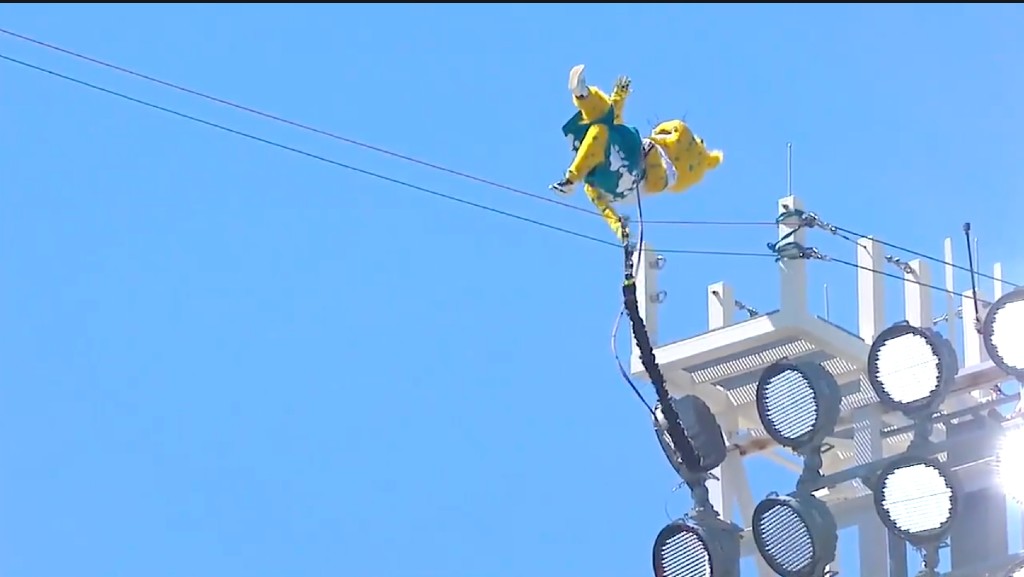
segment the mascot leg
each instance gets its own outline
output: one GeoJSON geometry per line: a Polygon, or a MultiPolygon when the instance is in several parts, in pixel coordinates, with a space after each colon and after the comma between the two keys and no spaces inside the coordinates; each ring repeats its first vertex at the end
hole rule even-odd
{"type": "MultiPolygon", "coordinates": [[[[593,123],[599,121],[607,115],[608,111],[613,105],[612,99],[597,87],[588,86],[584,74],[584,65],[579,65],[570,70],[569,83],[569,89],[573,97],[573,102],[577,109],[581,112],[586,123],[593,123]]],[[[624,90],[628,92],[628,86],[624,90]]]]}
{"type": "Polygon", "coordinates": [[[599,190],[587,184],[584,189],[588,197],[595,206],[616,235],[620,242],[624,241],[621,217],[612,206],[609,197],[599,190]]]}
{"type": "Polygon", "coordinates": [[[583,65],[578,65],[569,72],[569,89],[572,94],[574,104],[582,116],[582,124],[590,124],[585,136],[579,144],[575,157],[562,180],[552,185],[552,189],[562,194],[570,194],[578,183],[594,168],[605,162],[609,135],[609,130],[606,125],[596,123],[606,118],[613,107],[620,108],[629,89],[628,82],[621,89],[617,84],[615,101],[599,89],[586,84],[583,65]]]}
{"type": "Polygon", "coordinates": [[[603,125],[592,125],[588,130],[573,161],[567,170],[565,180],[573,185],[581,181],[592,170],[602,164],[606,159],[605,151],[607,150],[610,132],[608,127],[603,125]]]}

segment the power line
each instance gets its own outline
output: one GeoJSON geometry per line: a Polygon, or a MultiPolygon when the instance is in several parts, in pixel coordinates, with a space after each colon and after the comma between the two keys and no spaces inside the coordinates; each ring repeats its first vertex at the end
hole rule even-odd
{"type": "Polygon", "coordinates": [[[857,269],[878,274],[890,278],[906,282],[934,290],[954,296],[958,296],[955,292],[943,287],[936,285],[922,282],[916,279],[898,275],[882,270],[878,270],[874,268],[848,261],[827,256],[825,256],[823,260],[834,262],[848,266],[857,269]]]}
{"type": "MultiPolygon", "coordinates": [[[[587,208],[559,200],[554,197],[537,194],[440,165],[412,157],[378,146],[340,135],[336,133],[292,120],[164,80],[69,49],[8,30],[0,28],[2,34],[100,66],[184,93],[296,128],[324,136],[342,142],[479,183],[560,206],[591,215],[600,216],[599,214],[587,208]]],[[[749,226],[775,226],[776,222],[746,221],[684,221],[678,220],[658,221],[645,221],[645,224],[672,225],[749,226]]]]}
{"type": "MultiPolygon", "coordinates": [[[[948,261],[892,243],[877,239],[875,239],[878,243],[893,249],[900,251],[940,264],[948,266],[961,271],[972,273],[982,278],[999,282],[1006,282],[1011,285],[1018,286],[1003,279],[999,279],[976,270],[972,271],[970,268],[948,261]]],[[[865,236],[854,231],[836,226],[836,230],[844,232],[848,234],[860,237],[865,236]]]]}
{"type": "MultiPolygon", "coordinates": [[[[824,260],[832,261],[858,269],[879,274],[886,277],[907,282],[942,292],[954,296],[959,296],[954,292],[947,288],[922,282],[916,279],[905,275],[901,276],[882,270],[878,270],[870,267],[838,259],[825,255],[824,260]]],[[[865,249],[856,239],[842,233],[864,237],[855,232],[833,226],[831,232],[840,238],[853,244],[859,248],[865,249]]],[[[890,256],[885,256],[886,261],[900,266],[903,260],[890,256]]],[[[893,246],[877,239],[873,239],[880,244],[901,250],[907,250],[893,246]]],[[[912,254],[920,254],[913,251],[906,251],[912,254]]],[[[932,257],[923,257],[934,260],[932,257]]]]}
{"type": "MultiPolygon", "coordinates": [[[[284,144],[206,120],[116,91],[5,55],[0,52],[0,59],[27,68],[112,96],[158,111],[282,150],[297,154],[344,169],[425,193],[440,198],[554,231],[597,243],[622,249],[620,244],[561,227],[444,193],[338,161],[284,144]]],[[[670,249],[659,252],[681,254],[721,256],[770,257],[775,255],[763,253],[670,249]]]]}
{"type": "MultiPolygon", "coordinates": [[[[863,249],[856,237],[865,238],[869,236],[852,230],[837,226],[823,220],[816,214],[799,211],[802,216],[801,227],[821,229],[848,242],[863,249]]],[[[872,237],[877,243],[890,248],[917,256],[924,259],[977,275],[983,278],[1008,284],[1018,289],[1021,285],[980,272],[945,260],[889,242],[872,237]]],[[[899,265],[903,260],[890,256],[886,256],[887,261],[899,265]]],[[[931,286],[937,290],[956,296],[956,294],[948,289],[931,286]]],[[[895,278],[900,278],[881,271],[874,271],[874,269],[864,269],[895,278]]]]}
{"type": "MultiPolygon", "coordinates": [[[[273,114],[171,82],[60,46],[9,30],[0,28],[2,34],[100,66],[181,92],[267,119],[303,130],[482,184],[540,200],[584,213],[596,215],[592,210],[551,197],[533,193],[437,164],[412,157],[381,147],[273,114]]],[[[490,212],[602,244],[618,247],[615,243],[489,207],[358,168],[200,119],[97,86],[36,66],[7,57],[3,59],[146,106],[231,133],[367,175],[490,212]]],[[[734,226],[775,226],[776,222],[744,221],[714,221],[650,220],[644,224],[734,226]]],[[[966,272],[973,272],[967,267],[892,243],[876,239],[882,245],[966,272]]],[[[699,251],[668,249],[659,252],[685,254],[701,254],[721,256],[772,256],[753,253],[721,251],[699,251]]],[[[853,230],[830,225],[831,232],[851,242],[856,240],[839,233],[845,233],[859,237],[865,236],[853,230]]],[[[869,269],[885,276],[914,283],[914,279],[906,279],[886,272],[869,269]]],[[[977,271],[972,271],[980,277],[1019,286],[977,271]]],[[[934,285],[924,285],[945,293],[950,290],[934,285]]],[[[830,259],[857,268],[863,266],[834,259],[830,259]]]]}

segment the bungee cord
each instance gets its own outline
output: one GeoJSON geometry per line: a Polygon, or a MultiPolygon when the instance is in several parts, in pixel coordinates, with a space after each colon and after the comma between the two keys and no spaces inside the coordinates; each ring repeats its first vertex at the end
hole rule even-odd
{"type": "MultiPolygon", "coordinates": [[[[641,195],[638,182],[633,191],[636,198],[637,209],[638,235],[635,251],[637,257],[632,264],[630,253],[634,250],[629,246],[628,237],[628,223],[626,219],[622,219],[621,225],[626,237],[625,247],[626,253],[627,283],[629,278],[635,279],[639,274],[643,261],[644,220],[643,216],[641,195]]],[[[657,418],[654,409],[639,390],[626,369],[619,354],[617,345],[619,328],[621,324],[621,319],[628,314],[628,306],[624,303],[616,316],[611,333],[611,350],[621,376],[653,417],[657,418]]],[[[646,333],[646,327],[642,328],[646,333]]],[[[630,318],[631,324],[634,319],[630,318]]],[[[653,357],[653,350],[650,355],[653,357]]]]}

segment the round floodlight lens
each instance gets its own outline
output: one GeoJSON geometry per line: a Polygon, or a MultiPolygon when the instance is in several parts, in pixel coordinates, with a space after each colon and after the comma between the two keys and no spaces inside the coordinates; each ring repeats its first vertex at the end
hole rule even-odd
{"type": "Polygon", "coordinates": [[[802,444],[805,438],[814,433],[819,411],[812,384],[804,374],[795,368],[785,368],[760,381],[758,391],[759,405],[762,410],[761,421],[778,441],[787,446],[802,444]]]}
{"type": "Polygon", "coordinates": [[[990,307],[982,326],[982,333],[985,346],[990,358],[1003,370],[1019,379],[1024,377],[1024,290],[1018,289],[1003,296],[990,307]]]}
{"type": "Polygon", "coordinates": [[[674,523],[665,527],[659,534],[655,541],[654,562],[654,572],[657,577],[710,577],[712,573],[712,564],[710,551],[699,531],[696,527],[683,523],[674,523]]]}
{"type": "Polygon", "coordinates": [[[953,517],[956,505],[956,495],[946,474],[934,463],[926,461],[907,461],[891,465],[882,472],[875,495],[876,507],[881,518],[891,529],[912,544],[919,544],[943,538],[953,517]]]}
{"type": "Polygon", "coordinates": [[[892,399],[899,404],[910,404],[928,397],[938,386],[938,361],[926,339],[920,335],[909,333],[882,344],[878,353],[878,379],[892,399]]]}
{"type": "Polygon", "coordinates": [[[833,432],[838,419],[842,397],[834,377],[819,364],[810,362],[796,364],[781,360],[766,368],[758,380],[755,397],[758,414],[769,436],[781,445],[799,452],[817,445],[833,432]]]}
{"type": "Polygon", "coordinates": [[[813,569],[815,560],[815,550],[810,528],[793,507],[782,501],[773,501],[754,517],[755,530],[759,537],[758,542],[760,554],[779,575],[802,575],[813,569]]]}
{"type": "Polygon", "coordinates": [[[870,383],[880,400],[891,408],[907,412],[929,407],[939,400],[954,374],[955,352],[944,338],[931,330],[915,327],[904,322],[884,329],[871,345],[868,360],[868,375],[870,383]]]}
{"type": "Polygon", "coordinates": [[[999,480],[1005,494],[1020,505],[1024,505],[1024,454],[1021,449],[1024,445],[1024,427],[1019,426],[1006,430],[1000,442],[996,458],[996,462],[999,480]]]}

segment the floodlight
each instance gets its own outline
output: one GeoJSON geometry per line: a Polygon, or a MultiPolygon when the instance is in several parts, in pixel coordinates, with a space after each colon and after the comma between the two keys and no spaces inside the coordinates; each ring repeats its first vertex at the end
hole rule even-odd
{"type": "Polygon", "coordinates": [[[819,577],[824,574],[826,566],[833,561],[837,550],[838,528],[832,513],[824,503],[810,494],[795,494],[788,496],[771,494],[755,507],[752,518],[752,531],[756,547],[764,560],[779,577],[819,577]]]}
{"type": "Polygon", "coordinates": [[[877,513],[885,526],[912,545],[922,547],[940,542],[947,536],[958,505],[958,498],[951,479],[942,466],[934,459],[905,455],[888,463],[879,473],[874,490],[874,500],[877,513]]]}
{"type": "Polygon", "coordinates": [[[999,443],[999,447],[996,454],[996,465],[999,480],[1005,494],[1020,505],[1024,505],[1024,455],[1021,450],[1024,446],[1024,425],[1019,424],[1012,428],[1005,430],[999,443]]]}
{"type": "Polygon", "coordinates": [[[885,407],[907,414],[929,412],[936,408],[952,385],[958,366],[955,350],[950,342],[932,329],[912,326],[904,321],[889,327],[881,332],[871,345],[868,356],[868,379],[877,396],[885,407]]]}
{"type": "Polygon", "coordinates": [[[781,445],[798,452],[821,444],[827,436],[833,433],[839,418],[842,397],[835,379],[831,374],[817,363],[795,363],[780,361],[765,369],[758,380],[756,392],[756,405],[759,417],[769,436],[781,445]]]}
{"type": "Polygon", "coordinates": [[[1003,577],[1024,577],[1024,559],[1018,559],[1003,574],[1002,573],[1003,577]]]}
{"type": "Polygon", "coordinates": [[[656,405],[654,423],[656,432],[662,448],[673,467],[681,477],[710,472],[725,461],[727,450],[722,430],[712,411],[705,402],[695,395],[685,395],[671,400],[672,406],[679,416],[679,420],[689,446],[684,448],[677,448],[667,433],[667,423],[660,404],[656,405]]]}
{"type": "Polygon", "coordinates": [[[989,307],[981,326],[981,334],[985,349],[991,359],[1001,370],[1019,380],[1024,380],[1024,289],[1016,289],[1005,294],[989,307]]]}
{"type": "Polygon", "coordinates": [[[707,525],[693,520],[677,520],[665,526],[656,537],[653,549],[653,567],[655,577],[739,577],[740,556],[739,535],[727,527],[720,521],[713,521],[707,525]]]}

